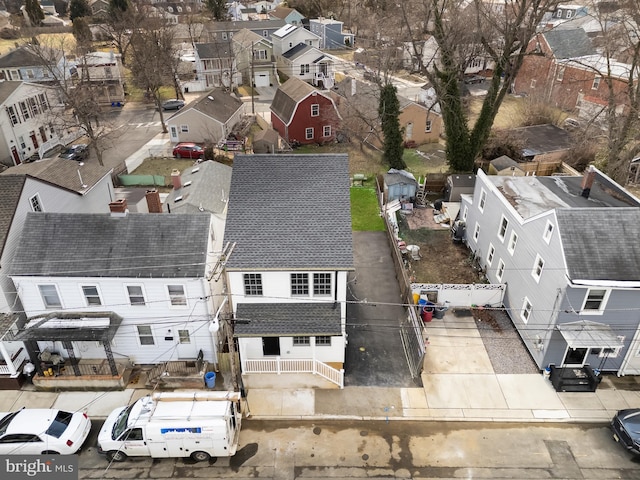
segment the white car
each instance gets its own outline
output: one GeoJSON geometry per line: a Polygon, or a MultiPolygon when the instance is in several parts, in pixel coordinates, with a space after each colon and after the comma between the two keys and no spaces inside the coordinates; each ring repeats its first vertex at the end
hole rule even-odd
{"type": "Polygon", "coordinates": [[[15,412],[0,413],[0,455],[16,454],[27,455],[54,454],[74,454],[81,448],[89,433],[91,426],[90,418],[83,412],[77,412],[73,413],[55,409],[23,409],[15,412]]]}

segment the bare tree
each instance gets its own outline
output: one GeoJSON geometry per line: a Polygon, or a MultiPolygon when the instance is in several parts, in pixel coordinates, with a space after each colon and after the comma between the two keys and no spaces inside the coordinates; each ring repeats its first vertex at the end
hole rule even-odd
{"type": "Polygon", "coordinates": [[[171,24],[162,17],[148,17],[140,28],[136,29],[132,35],[131,48],[132,52],[131,71],[134,83],[151,97],[159,110],[163,133],[167,132],[161,103],[160,88],[166,85],[175,85],[177,65],[176,61],[177,53],[174,41],[175,32],[171,24]]]}
{"type": "Polygon", "coordinates": [[[100,105],[99,101],[102,85],[92,81],[86,69],[86,63],[83,59],[86,51],[77,51],[75,46],[63,37],[53,38],[44,44],[27,43],[24,47],[37,58],[42,68],[52,80],[52,84],[56,86],[59,94],[66,107],[65,111],[61,114],[52,113],[57,117],[51,121],[61,129],[68,130],[79,129],[89,140],[90,147],[95,153],[99,164],[103,165],[102,155],[104,142],[109,131],[108,125],[101,123],[99,119],[100,105]],[[69,61],[68,58],[75,58],[77,53],[80,60],[76,62],[69,61]]]}

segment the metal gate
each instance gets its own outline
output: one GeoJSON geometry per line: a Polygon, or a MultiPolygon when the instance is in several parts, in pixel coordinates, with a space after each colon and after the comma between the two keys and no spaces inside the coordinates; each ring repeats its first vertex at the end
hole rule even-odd
{"type": "Polygon", "coordinates": [[[401,324],[400,329],[400,334],[405,354],[411,375],[415,379],[419,379],[423,369],[424,359],[426,352],[426,345],[422,335],[423,325],[418,316],[414,307],[410,307],[406,309],[407,315],[401,324]]]}

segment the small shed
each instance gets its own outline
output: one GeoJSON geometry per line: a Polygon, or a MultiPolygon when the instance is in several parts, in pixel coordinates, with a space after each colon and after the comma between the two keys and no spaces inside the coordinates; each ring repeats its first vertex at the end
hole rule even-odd
{"type": "Polygon", "coordinates": [[[444,197],[446,202],[461,202],[461,195],[466,194],[472,195],[474,190],[476,178],[476,174],[455,174],[448,176],[445,186],[445,193],[444,197]]]}
{"type": "Polygon", "coordinates": [[[404,170],[390,169],[384,176],[384,192],[387,203],[394,200],[407,201],[412,201],[415,199],[418,185],[418,183],[413,174],[404,170]]]}
{"type": "Polygon", "coordinates": [[[488,175],[513,176],[525,176],[525,171],[520,167],[519,163],[507,156],[508,155],[503,155],[493,160],[490,161],[488,175]]]}
{"type": "Polygon", "coordinates": [[[253,153],[275,153],[281,150],[280,137],[277,131],[269,127],[268,129],[262,130],[256,133],[253,138],[253,153]]]}

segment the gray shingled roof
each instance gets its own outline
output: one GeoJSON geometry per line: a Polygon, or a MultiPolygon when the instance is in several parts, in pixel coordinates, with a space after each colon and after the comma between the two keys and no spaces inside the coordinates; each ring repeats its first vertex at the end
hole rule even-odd
{"type": "Polygon", "coordinates": [[[4,103],[4,102],[19,86],[23,84],[23,81],[5,81],[0,83],[0,103],[4,103]]]}
{"type": "Polygon", "coordinates": [[[311,46],[301,42],[281,55],[289,60],[293,60],[301,55],[306,52],[312,50],[317,50],[316,47],[311,46]]]}
{"type": "Polygon", "coordinates": [[[225,58],[231,58],[234,56],[232,50],[230,42],[225,40],[220,41],[205,43],[196,43],[195,48],[200,59],[225,58]]]}
{"type": "Polygon", "coordinates": [[[353,269],[353,261],[348,158],[347,154],[301,155],[235,155],[224,241],[237,244],[226,265],[229,270],[268,270],[353,269]]]}
{"type": "Polygon", "coordinates": [[[322,336],[341,335],[341,312],[339,304],[321,302],[316,303],[238,303],[236,319],[239,321],[235,324],[234,337],[269,336],[322,336]]]}
{"type": "Polygon", "coordinates": [[[524,141],[523,156],[533,156],[562,150],[566,150],[572,147],[574,143],[569,132],[551,124],[544,124],[518,128],[510,130],[524,141]]]}
{"type": "Polygon", "coordinates": [[[229,166],[213,161],[205,161],[193,167],[189,167],[181,172],[181,188],[172,190],[165,201],[163,209],[172,213],[196,213],[204,211],[218,215],[224,215],[227,203],[230,187],[232,170],[229,166]],[[175,202],[176,197],[182,197],[180,201],[175,202]]]}
{"type": "Polygon", "coordinates": [[[277,89],[271,105],[271,111],[287,125],[293,120],[297,104],[305,98],[315,92],[319,95],[323,94],[307,83],[295,77],[291,77],[277,89]]]}
{"type": "Polygon", "coordinates": [[[246,28],[253,31],[262,30],[271,30],[278,29],[287,24],[283,19],[270,19],[268,20],[257,20],[239,21],[207,22],[204,24],[206,29],[211,32],[216,32],[220,31],[225,32],[229,31],[234,32],[246,28]]]}
{"type": "Polygon", "coordinates": [[[0,257],[4,247],[5,243],[14,218],[16,208],[18,204],[26,178],[24,176],[4,177],[0,176],[0,192],[3,192],[0,196],[0,257]]]}
{"type": "Polygon", "coordinates": [[[100,166],[97,162],[89,161],[85,162],[81,167],[77,161],[54,157],[56,158],[46,159],[30,163],[24,163],[9,168],[0,174],[0,176],[7,176],[18,175],[30,177],[55,186],[74,192],[81,194],[89,190],[102,179],[109,174],[111,168],[100,166]]]}
{"type": "Polygon", "coordinates": [[[592,55],[597,53],[590,40],[586,32],[582,28],[577,28],[572,30],[557,29],[553,29],[543,33],[544,38],[551,49],[556,59],[563,59],[580,57],[588,55],[592,55]]]}
{"type": "Polygon", "coordinates": [[[569,276],[573,280],[639,281],[640,277],[640,214],[640,208],[587,208],[583,209],[557,209],[557,213],[559,231],[569,276]]]}
{"type": "Polygon", "coordinates": [[[171,118],[172,121],[183,115],[191,110],[196,110],[214,119],[223,124],[227,122],[237,111],[243,108],[243,102],[235,96],[225,92],[221,88],[216,88],[206,93],[197,99],[187,105],[174,114],[171,118]]]}
{"type": "MultiPolygon", "coordinates": [[[[32,67],[38,67],[42,65],[42,60],[27,47],[22,46],[13,50],[0,57],[0,68],[32,67]]],[[[62,52],[54,49],[47,49],[42,51],[44,51],[46,55],[46,59],[52,61],[50,62],[55,63],[62,57],[62,52]]]]}
{"type": "Polygon", "coordinates": [[[19,246],[11,268],[11,274],[17,276],[112,277],[147,278],[192,278],[204,276],[211,215],[207,213],[188,215],[130,213],[125,216],[115,216],[103,214],[34,213],[30,212],[27,216],[19,246]]]}

